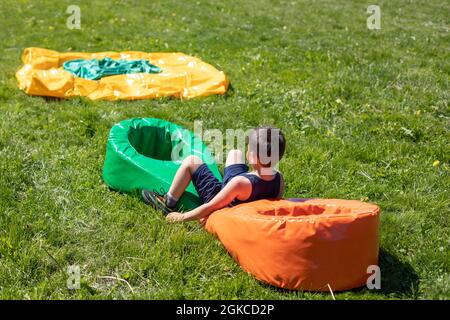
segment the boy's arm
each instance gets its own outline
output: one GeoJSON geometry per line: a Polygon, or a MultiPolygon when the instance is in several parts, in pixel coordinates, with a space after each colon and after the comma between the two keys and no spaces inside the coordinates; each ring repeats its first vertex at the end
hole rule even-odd
{"type": "Polygon", "coordinates": [[[207,216],[213,212],[227,206],[240,194],[244,194],[251,193],[251,185],[247,179],[243,177],[235,177],[209,202],[202,205],[186,213],[182,214],[176,213],[172,213],[167,216],[167,219],[173,221],[188,221],[197,220],[203,218],[207,216]]]}

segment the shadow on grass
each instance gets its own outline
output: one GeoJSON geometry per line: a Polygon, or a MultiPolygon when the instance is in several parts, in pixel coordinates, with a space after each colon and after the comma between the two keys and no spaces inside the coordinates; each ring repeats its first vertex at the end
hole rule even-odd
{"type": "Polygon", "coordinates": [[[380,247],[379,258],[379,264],[381,275],[381,289],[378,290],[374,289],[370,290],[366,286],[347,291],[359,295],[363,295],[370,292],[372,294],[380,295],[381,297],[402,298],[413,299],[418,298],[418,294],[419,278],[415,271],[410,264],[401,261],[389,252],[381,248],[380,247]]]}
{"type": "Polygon", "coordinates": [[[230,81],[227,91],[224,93],[223,97],[225,98],[229,98],[234,96],[235,94],[235,90],[234,86],[233,86],[230,81]]]}
{"type": "Polygon", "coordinates": [[[419,278],[417,274],[410,264],[401,261],[395,256],[385,250],[381,249],[380,250],[379,264],[381,272],[381,288],[378,293],[399,296],[403,296],[407,298],[417,298],[419,283],[419,278]]]}
{"type": "MultiPolygon", "coordinates": [[[[363,298],[365,294],[372,293],[370,294],[380,295],[380,298],[387,297],[396,298],[417,299],[418,297],[419,278],[415,271],[409,263],[402,262],[395,256],[383,249],[380,249],[379,260],[379,265],[381,273],[381,289],[377,290],[369,290],[366,286],[344,291],[334,292],[338,295],[341,293],[352,293],[363,298]]],[[[329,292],[298,291],[298,296],[301,298],[307,298],[317,296],[329,296],[329,292]]],[[[296,290],[292,290],[280,288],[261,282],[260,285],[267,288],[270,288],[275,291],[284,294],[290,294],[296,290]]]]}

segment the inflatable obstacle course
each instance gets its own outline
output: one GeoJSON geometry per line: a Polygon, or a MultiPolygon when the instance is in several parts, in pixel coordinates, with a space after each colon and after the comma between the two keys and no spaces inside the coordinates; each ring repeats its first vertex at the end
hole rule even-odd
{"type": "MultiPolygon", "coordinates": [[[[378,264],[380,210],[376,205],[350,200],[324,199],[282,199],[280,200],[261,200],[218,210],[201,221],[206,230],[216,236],[242,268],[264,282],[281,288],[312,291],[345,290],[365,285],[368,277],[367,267],[378,264]]],[[[127,192],[143,188],[168,190],[180,162],[172,160],[175,153],[181,159],[192,153],[202,157],[216,176],[221,179],[213,157],[205,145],[193,133],[163,119],[126,119],[111,128],[108,141],[103,176],[107,185],[116,190],[127,192]]],[[[191,183],[181,200],[182,206],[187,209],[191,209],[201,204],[191,183]]]]}
{"type": "Polygon", "coordinates": [[[60,53],[56,51],[33,47],[25,49],[22,55],[23,66],[16,72],[19,88],[25,91],[29,95],[65,98],[76,96],[84,96],[94,100],[99,99],[115,100],[122,99],[146,99],[170,96],[186,99],[215,94],[224,94],[228,87],[228,79],[224,73],[197,58],[181,53],[148,53],[135,51],[87,53],[73,52],[60,53]],[[103,77],[97,80],[92,80],[77,76],[63,69],[64,63],[75,60],[90,60],[94,59],[101,60],[107,58],[118,60],[146,60],[152,65],[162,70],[162,72],[154,73],[141,73],[121,74],[103,77]]]}
{"type": "MultiPolygon", "coordinates": [[[[168,191],[174,176],[183,159],[190,155],[195,155],[201,158],[209,167],[218,179],[222,180],[214,158],[204,143],[190,131],[170,122],[152,118],[136,118],[122,121],[114,125],[110,131],[106,148],[106,154],[103,171],[103,179],[108,186],[115,190],[129,193],[146,189],[159,191],[162,189],[168,191]]],[[[191,183],[178,203],[180,207],[186,210],[192,209],[202,204],[194,187],[191,183]]]]}

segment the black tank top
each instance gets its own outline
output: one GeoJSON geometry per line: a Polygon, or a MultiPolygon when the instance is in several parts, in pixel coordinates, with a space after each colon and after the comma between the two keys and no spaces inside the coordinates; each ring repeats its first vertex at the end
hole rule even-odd
{"type": "Polygon", "coordinates": [[[252,186],[252,190],[251,194],[249,198],[243,201],[236,198],[232,203],[232,205],[236,205],[241,203],[254,201],[264,199],[270,199],[277,198],[280,192],[281,182],[280,172],[275,173],[275,178],[269,181],[263,179],[253,174],[244,173],[240,175],[247,178],[251,182],[252,186]]]}

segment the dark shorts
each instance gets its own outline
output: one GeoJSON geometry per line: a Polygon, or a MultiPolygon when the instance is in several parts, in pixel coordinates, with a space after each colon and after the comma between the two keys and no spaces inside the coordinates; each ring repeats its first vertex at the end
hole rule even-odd
{"type": "Polygon", "coordinates": [[[205,163],[202,163],[192,175],[192,181],[195,188],[200,198],[203,203],[207,203],[216,196],[227,183],[233,178],[244,173],[248,173],[249,167],[245,164],[235,164],[225,167],[224,172],[223,181],[221,182],[217,179],[205,163]]]}

